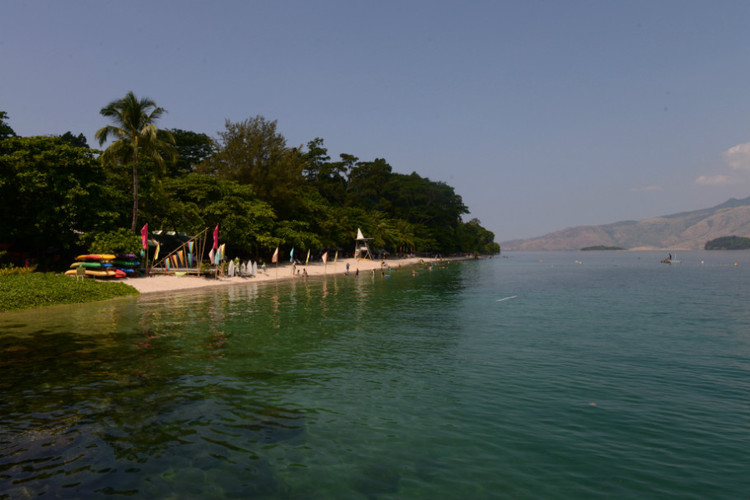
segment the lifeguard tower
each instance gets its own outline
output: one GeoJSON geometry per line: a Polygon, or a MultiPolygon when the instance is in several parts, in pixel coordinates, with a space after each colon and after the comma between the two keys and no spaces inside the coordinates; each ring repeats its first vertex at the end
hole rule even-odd
{"type": "Polygon", "coordinates": [[[365,259],[372,260],[373,258],[369,246],[368,241],[370,241],[374,238],[365,238],[362,233],[358,227],[357,235],[355,243],[355,248],[354,257],[360,259],[365,259]]]}

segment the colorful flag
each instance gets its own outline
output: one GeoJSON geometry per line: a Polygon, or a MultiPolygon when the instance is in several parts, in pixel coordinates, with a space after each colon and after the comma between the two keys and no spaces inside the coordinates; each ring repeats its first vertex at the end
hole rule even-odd
{"type": "Polygon", "coordinates": [[[218,241],[219,235],[218,237],[219,229],[219,225],[217,224],[214,230],[213,235],[213,249],[217,249],[218,247],[218,241]]]}
{"type": "Polygon", "coordinates": [[[154,261],[155,262],[158,258],[160,250],[160,245],[157,241],[157,246],[155,251],[153,259],[154,261]]]}
{"type": "Polygon", "coordinates": [[[142,227],[141,232],[141,234],[143,249],[147,249],[147,243],[148,229],[148,225],[147,223],[142,227]]]}
{"type": "Polygon", "coordinates": [[[294,247],[293,247],[290,252],[290,262],[293,262],[294,247]]]}
{"type": "Polygon", "coordinates": [[[322,257],[322,260],[325,265],[327,262],[328,252],[325,252],[322,257]]]}
{"type": "Polygon", "coordinates": [[[278,263],[278,256],[279,248],[277,247],[272,257],[272,263],[278,263]]]}
{"type": "Polygon", "coordinates": [[[305,263],[307,265],[309,261],[310,255],[310,250],[308,250],[308,251],[305,263]]]}
{"type": "Polygon", "coordinates": [[[209,252],[209,259],[212,264],[214,263],[214,252],[215,254],[213,247],[209,252]]]}

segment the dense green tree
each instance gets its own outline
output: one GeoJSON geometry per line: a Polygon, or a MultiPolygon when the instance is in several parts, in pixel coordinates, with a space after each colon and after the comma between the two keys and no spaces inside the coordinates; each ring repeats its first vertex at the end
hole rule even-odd
{"type": "Polygon", "coordinates": [[[704,250],[745,250],[750,249],[750,238],[733,235],[731,236],[720,237],[709,241],[704,245],[704,250]]]}
{"type": "Polygon", "coordinates": [[[0,198],[4,201],[0,206],[0,234],[4,240],[33,256],[43,259],[48,250],[53,250],[57,253],[75,248],[79,234],[104,228],[110,225],[118,217],[109,204],[109,192],[103,184],[105,173],[93,150],[74,146],[57,137],[12,137],[0,141],[0,198]]]}
{"type": "Polygon", "coordinates": [[[159,131],[154,124],[165,112],[149,99],[137,99],[131,91],[123,99],[115,100],[100,111],[115,123],[97,131],[96,138],[102,146],[108,139],[114,139],[97,162],[96,151],[89,149],[84,136],[67,132],[58,138],[18,138],[6,123],[7,113],[0,111],[0,195],[5,200],[0,215],[0,228],[9,242],[20,242],[37,255],[47,247],[68,248],[75,246],[76,234],[86,233],[91,241],[98,234],[117,234],[118,229],[131,225],[129,232],[137,231],[139,216],[148,220],[150,227],[194,234],[219,223],[229,256],[268,258],[278,244],[318,254],[325,249],[336,249],[350,256],[358,227],[372,240],[372,247],[395,253],[401,250],[438,253],[469,252],[492,253],[500,251],[493,234],[476,219],[462,221],[468,210],[452,186],[417,175],[396,173],[383,158],[362,162],[355,155],[343,154],[334,162],[320,137],[308,142],[306,148],[289,148],[276,123],[259,116],[237,123],[226,120],[226,128],[215,141],[207,135],[178,129],[159,131]],[[166,165],[165,158],[176,159],[174,163],[166,165]]]}
{"type": "Polygon", "coordinates": [[[159,130],[156,126],[156,122],[166,111],[162,108],[157,106],[155,102],[148,98],[138,99],[131,90],[123,98],[114,100],[99,111],[101,115],[112,120],[115,125],[108,125],[98,130],[95,135],[101,146],[111,138],[116,138],[105,150],[102,158],[106,163],[118,162],[131,165],[132,175],[133,208],[131,228],[135,233],[137,229],[138,207],[138,166],[140,157],[150,158],[160,167],[164,167],[164,155],[168,155],[173,162],[178,154],[174,148],[174,137],[167,131],[159,130]]]}
{"type": "Polygon", "coordinates": [[[286,139],[276,129],[276,121],[269,121],[260,115],[237,123],[226,120],[224,131],[220,132],[216,153],[199,167],[199,171],[225,179],[251,185],[258,196],[272,205],[281,218],[290,217],[295,211],[297,194],[303,183],[304,156],[299,149],[286,147],[286,139]]]}
{"type": "Polygon", "coordinates": [[[74,136],[72,132],[68,131],[61,136],[60,136],[62,140],[71,144],[75,146],[85,148],[89,148],[86,138],[82,133],[79,133],[78,136],[74,136]]]}
{"type": "Polygon", "coordinates": [[[259,255],[275,246],[277,241],[274,231],[276,215],[270,205],[256,197],[251,186],[198,173],[192,173],[182,177],[164,180],[165,189],[170,195],[169,199],[151,219],[152,227],[196,234],[206,228],[219,224],[221,237],[231,250],[233,255],[259,255]]]}
{"type": "Polygon", "coordinates": [[[0,111],[0,140],[3,139],[16,136],[14,130],[6,122],[8,116],[6,111],[0,111]]]}
{"type": "Polygon", "coordinates": [[[169,130],[175,140],[175,148],[178,154],[177,161],[168,165],[167,170],[168,177],[178,177],[193,172],[197,166],[212,156],[215,152],[216,148],[214,142],[207,134],[173,128],[169,130]]]}
{"type": "Polygon", "coordinates": [[[308,144],[306,168],[308,184],[314,186],[323,198],[335,206],[345,206],[346,201],[348,178],[349,173],[356,165],[359,159],[353,155],[345,154],[340,154],[340,160],[334,162],[328,161],[327,150],[322,147],[322,140],[318,143],[312,142],[308,144]],[[308,167],[311,161],[315,167],[308,167]]]}
{"type": "Polygon", "coordinates": [[[458,229],[459,241],[459,248],[463,251],[471,251],[484,254],[495,254],[500,253],[500,246],[494,240],[494,234],[481,226],[479,219],[474,218],[469,221],[460,225],[458,229]]]}
{"type": "Polygon", "coordinates": [[[388,209],[389,200],[381,196],[384,187],[392,175],[392,167],[383,159],[378,158],[373,161],[365,162],[359,162],[349,170],[347,182],[347,205],[350,206],[368,209],[388,209]]]}
{"type": "Polygon", "coordinates": [[[316,138],[307,143],[307,150],[304,154],[304,163],[303,174],[306,181],[313,183],[317,183],[322,173],[330,163],[330,157],[327,150],[324,145],[323,138],[316,138]]]}

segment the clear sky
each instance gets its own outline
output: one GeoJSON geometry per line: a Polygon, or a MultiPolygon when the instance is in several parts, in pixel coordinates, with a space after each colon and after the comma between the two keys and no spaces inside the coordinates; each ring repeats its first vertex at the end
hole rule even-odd
{"type": "Polygon", "coordinates": [[[84,134],[93,147],[95,131],[108,123],[98,111],[131,89],[139,97],[150,97],[169,112],[158,125],[215,135],[228,119],[236,122],[258,115],[276,121],[289,146],[303,145],[317,137],[323,138],[332,159],[345,152],[366,160],[385,158],[396,172],[417,174],[452,185],[482,224],[495,233],[497,242],[536,236],[567,227],[643,218],[708,207],[750,193],[750,3],[746,0],[651,0],[337,1],[100,1],[2,1],[0,9],[0,109],[9,112],[9,123],[18,135],[84,134]]]}

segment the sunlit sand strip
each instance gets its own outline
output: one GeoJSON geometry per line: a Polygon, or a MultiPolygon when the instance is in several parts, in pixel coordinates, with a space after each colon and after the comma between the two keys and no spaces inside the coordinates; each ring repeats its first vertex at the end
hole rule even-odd
{"type": "Polygon", "coordinates": [[[305,269],[309,277],[339,274],[345,273],[347,262],[349,266],[349,275],[355,275],[358,269],[360,274],[370,273],[374,270],[378,273],[383,269],[413,266],[434,261],[433,259],[411,258],[381,260],[361,260],[350,258],[348,259],[339,259],[336,263],[330,262],[325,265],[321,262],[311,263],[307,265],[297,265],[294,277],[292,273],[292,265],[288,262],[278,265],[270,264],[265,271],[259,269],[257,277],[227,277],[211,278],[191,276],[156,275],[150,277],[126,278],[120,281],[133,287],[143,294],[147,293],[170,292],[247,283],[264,282],[277,280],[304,279],[305,269]]]}

